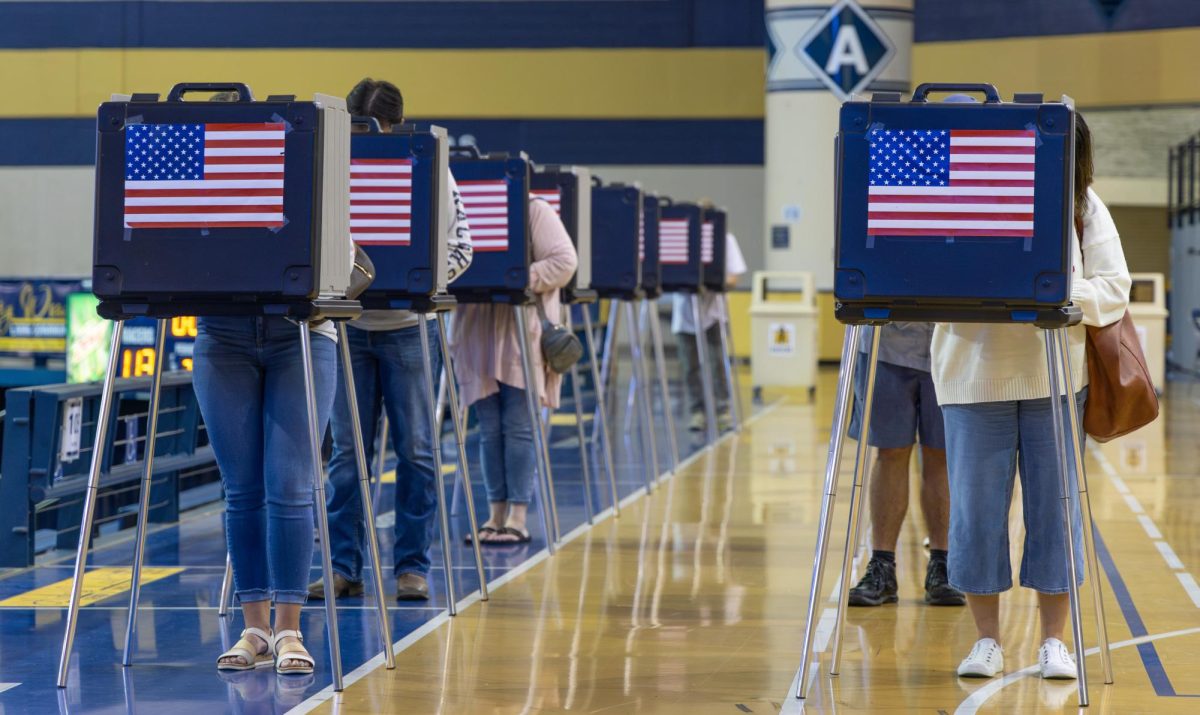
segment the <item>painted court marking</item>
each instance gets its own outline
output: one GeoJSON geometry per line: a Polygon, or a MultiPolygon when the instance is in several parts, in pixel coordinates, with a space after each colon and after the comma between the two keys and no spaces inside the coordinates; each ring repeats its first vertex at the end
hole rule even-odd
{"type": "MultiPolygon", "coordinates": [[[[80,606],[87,606],[129,591],[132,582],[130,568],[124,567],[101,567],[86,572],[80,602],[80,606]]],[[[68,608],[73,581],[69,578],[10,597],[0,602],[0,608],[68,608]]],[[[180,573],[185,569],[178,567],[143,567],[141,574],[142,586],[180,573]]]]}

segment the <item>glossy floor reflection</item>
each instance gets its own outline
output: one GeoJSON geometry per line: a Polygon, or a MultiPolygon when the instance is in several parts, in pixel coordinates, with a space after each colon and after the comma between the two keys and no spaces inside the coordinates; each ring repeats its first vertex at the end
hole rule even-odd
{"type": "MultiPolygon", "coordinates": [[[[902,600],[897,606],[849,611],[841,677],[827,676],[828,654],[824,654],[807,703],[791,697],[799,659],[831,409],[833,373],[825,373],[815,406],[791,400],[768,408],[742,434],[699,456],[661,489],[577,538],[562,550],[494,591],[492,599],[403,647],[396,672],[373,671],[319,711],[513,715],[528,713],[682,713],[688,715],[755,713],[944,713],[1077,712],[1075,683],[1043,681],[1032,674],[1039,638],[1033,594],[1018,589],[1005,597],[1003,611],[1008,676],[988,681],[959,680],[952,670],[976,638],[965,608],[933,608],[922,603],[925,556],[919,513],[906,522],[898,557],[902,600]]],[[[1104,685],[1098,656],[1088,657],[1092,713],[1196,713],[1200,708],[1200,594],[1193,575],[1200,569],[1200,483],[1197,478],[1199,404],[1184,385],[1171,385],[1159,423],[1121,441],[1088,448],[1091,491],[1100,536],[1108,631],[1114,647],[1115,685],[1104,685]]],[[[844,476],[832,550],[831,586],[841,553],[850,477],[844,476]]],[[[1096,626],[1085,589],[1085,633],[1094,647],[1096,626]]],[[[1021,543],[1019,513],[1013,512],[1013,544],[1021,543]]]]}

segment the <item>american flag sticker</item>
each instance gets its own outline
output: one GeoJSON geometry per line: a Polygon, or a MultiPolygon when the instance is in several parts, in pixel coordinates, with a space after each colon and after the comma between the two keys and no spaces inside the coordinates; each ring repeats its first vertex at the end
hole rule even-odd
{"type": "Polygon", "coordinates": [[[539,198],[545,200],[553,208],[555,212],[561,216],[561,191],[557,189],[551,190],[531,190],[530,194],[532,198],[539,198]]]}
{"type": "Polygon", "coordinates": [[[479,252],[500,252],[508,250],[508,189],[506,180],[493,180],[459,181],[458,184],[468,222],[471,228],[471,237],[473,250],[479,252]]]}
{"type": "Polygon", "coordinates": [[[868,235],[881,236],[934,236],[1033,237],[1034,222],[1034,189],[1036,136],[1033,130],[888,130],[873,132],[870,139],[870,169],[868,235]]]}
{"type": "Polygon", "coordinates": [[[688,219],[664,219],[660,220],[659,241],[660,263],[670,265],[686,265],[689,260],[689,246],[688,246],[690,223],[688,219]]]}
{"type": "Polygon", "coordinates": [[[125,131],[125,180],[124,225],[128,228],[228,228],[250,227],[277,228],[284,225],[283,207],[285,127],[283,123],[219,124],[142,124],[128,126],[125,131]]]}
{"type": "Polygon", "coordinates": [[[713,222],[707,221],[702,224],[701,241],[701,257],[702,263],[706,265],[712,263],[714,259],[714,226],[713,222]]]}
{"type": "Polygon", "coordinates": [[[350,226],[352,240],[362,245],[411,246],[412,174],[412,159],[351,159],[350,203],[351,207],[350,226]]]}
{"type": "Polygon", "coordinates": [[[645,260],[645,239],[646,235],[645,226],[645,211],[644,209],[638,212],[639,222],[638,251],[638,259],[640,263],[645,260]]]}

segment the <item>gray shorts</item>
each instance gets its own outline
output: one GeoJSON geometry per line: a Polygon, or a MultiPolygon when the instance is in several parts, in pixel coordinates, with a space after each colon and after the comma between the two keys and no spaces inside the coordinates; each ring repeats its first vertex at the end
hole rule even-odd
{"type": "MultiPolygon", "coordinates": [[[[942,412],[937,402],[932,376],[927,372],[880,361],[877,366],[869,440],[870,446],[887,449],[910,447],[919,440],[921,446],[945,450],[946,442],[942,412]]],[[[859,440],[867,373],[867,356],[860,352],[856,365],[854,380],[855,397],[849,432],[851,439],[859,440]]]]}

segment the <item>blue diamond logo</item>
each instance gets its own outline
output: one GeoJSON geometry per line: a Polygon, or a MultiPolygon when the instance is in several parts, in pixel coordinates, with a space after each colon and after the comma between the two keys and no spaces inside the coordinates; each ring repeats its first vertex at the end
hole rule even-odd
{"type": "Polygon", "coordinates": [[[795,49],[797,55],[829,89],[843,101],[866,88],[886,67],[895,53],[894,47],[883,31],[854,0],[840,0],[821,19],[817,21],[795,49]]]}

